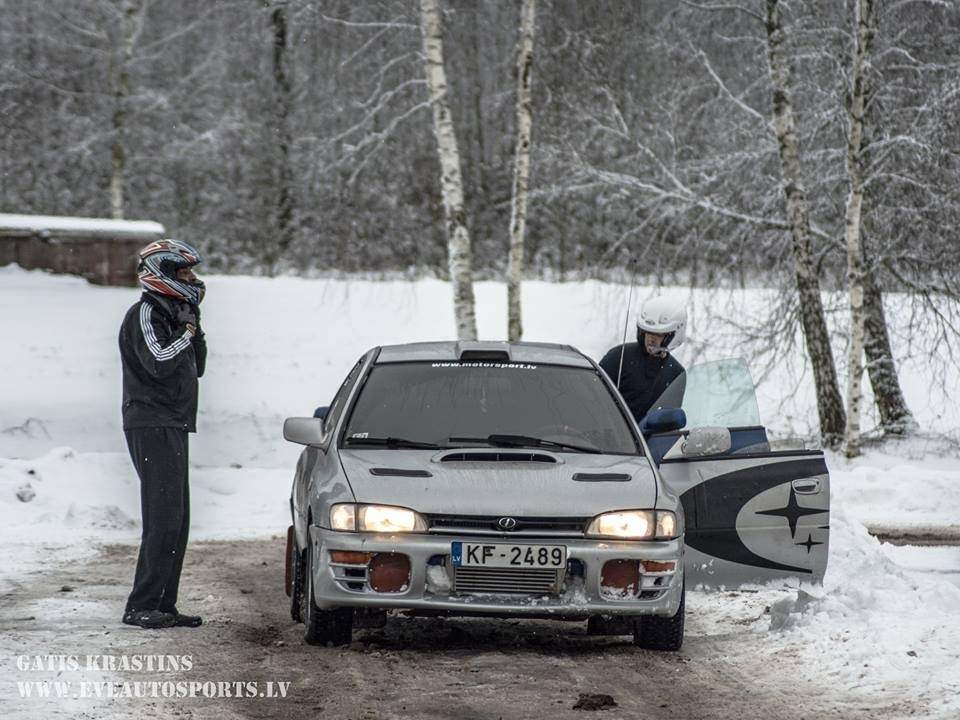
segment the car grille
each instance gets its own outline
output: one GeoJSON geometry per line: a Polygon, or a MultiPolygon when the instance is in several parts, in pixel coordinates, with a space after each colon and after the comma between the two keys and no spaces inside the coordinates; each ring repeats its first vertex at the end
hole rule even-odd
{"type": "Polygon", "coordinates": [[[431,533],[479,535],[500,535],[582,537],[584,528],[590,517],[511,517],[517,524],[509,530],[502,529],[497,523],[503,518],[511,516],[427,515],[431,533]]]}
{"type": "Polygon", "coordinates": [[[559,593],[564,571],[555,569],[464,567],[454,568],[454,593],[547,595],[559,593]]]}

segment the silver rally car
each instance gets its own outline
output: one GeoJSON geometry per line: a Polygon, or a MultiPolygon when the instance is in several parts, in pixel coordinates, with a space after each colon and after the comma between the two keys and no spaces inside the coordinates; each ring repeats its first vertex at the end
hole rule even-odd
{"type": "Polygon", "coordinates": [[[287,418],[283,437],[306,446],[298,462],[291,497],[292,524],[288,531],[286,587],[294,620],[305,623],[308,644],[350,643],[353,628],[382,626],[388,609],[423,614],[586,619],[592,632],[632,632],[636,643],[648,649],[677,650],[682,644],[686,584],[728,585],[793,575],[819,581],[826,567],[829,497],[827,470],[820,451],[772,450],[757,416],[750,375],[738,360],[687,374],[676,398],[668,392],[638,428],[610,379],[592,360],[569,346],[529,343],[436,342],[373,348],[357,361],[329,406],[317,408],[313,418],[287,418]]]}

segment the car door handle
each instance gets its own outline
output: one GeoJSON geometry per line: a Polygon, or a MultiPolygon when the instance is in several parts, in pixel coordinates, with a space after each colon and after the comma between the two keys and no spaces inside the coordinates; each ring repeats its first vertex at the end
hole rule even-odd
{"type": "Polygon", "coordinates": [[[821,488],[821,483],[819,479],[811,478],[804,479],[797,479],[792,482],[792,486],[795,492],[799,494],[815,494],[820,492],[821,488]]]}

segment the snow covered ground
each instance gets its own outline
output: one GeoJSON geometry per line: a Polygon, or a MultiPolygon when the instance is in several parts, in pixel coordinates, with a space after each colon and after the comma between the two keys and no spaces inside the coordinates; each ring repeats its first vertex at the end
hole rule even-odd
{"type": "MultiPolygon", "coordinates": [[[[732,661],[759,673],[758,658],[790,656],[809,677],[864,693],[897,693],[931,717],[956,717],[960,710],[960,682],[955,671],[960,658],[960,548],[917,549],[880,545],[863,527],[960,527],[960,460],[950,439],[960,436],[960,411],[956,404],[960,373],[947,373],[932,383],[923,359],[897,344],[908,400],[926,438],[870,450],[854,463],[830,455],[833,498],[830,568],[823,588],[761,588],[738,595],[694,593],[689,604],[701,623],[732,623],[746,634],[728,651],[732,661]]],[[[448,286],[438,281],[390,282],[209,277],[203,320],[210,349],[207,375],[201,382],[199,431],[191,443],[192,538],[236,538],[278,533],[288,524],[287,499],[298,448],[281,440],[282,419],[327,403],[354,361],[372,345],[450,337],[454,327],[448,286]]],[[[140,491],[120,431],[120,373],[116,334],[125,311],[138,298],[136,289],[93,287],[79,279],[0,267],[0,330],[5,338],[0,369],[0,595],[30,575],[45,557],[76,558],[96,542],[137,542],[140,491]]],[[[624,288],[597,282],[557,284],[531,282],[524,287],[526,337],[530,340],[568,342],[597,358],[620,339],[624,288]]],[[[720,320],[729,315],[747,319],[770,298],[765,290],[717,292],[678,290],[691,296],[691,341],[678,353],[684,363],[750,354],[750,349],[720,320]]],[[[762,417],[777,436],[810,435],[816,419],[812,384],[799,356],[790,355],[770,369],[755,366],[762,417]]],[[[480,335],[487,340],[505,337],[505,290],[500,283],[480,283],[477,288],[480,335]]],[[[891,318],[908,323],[893,298],[891,318]]],[[[635,296],[640,301],[652,291],[642,288],[635,296]]],[[[894,328],[895,344],[906,334],[894,328]]]]}

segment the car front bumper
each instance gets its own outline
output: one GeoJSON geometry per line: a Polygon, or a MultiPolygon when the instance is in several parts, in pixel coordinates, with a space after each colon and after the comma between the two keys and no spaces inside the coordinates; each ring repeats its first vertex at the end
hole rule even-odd
{"type": "Polygon", "coordinates": [[[387,535],[333,531],[312,525],[310,531],[314,563],[314,597],[318,608],[349,607],[408,610],[431,612],[576,618],[594,615],[674,615],[680,606],[683,584],[683,541],[615,541],[580,538],[524,538],[413,534],[387,535]],[[564,545],[567,550],[567,570],[562,572],[558,592],[541,595],[457,592],[450,560],[451,545],[454,541],[499,543],[564,545]],[[408,556],[410,564],[409,582],[399,592],[378,592],[354,569],[356,577],[344,578],[345,567],[331,562],[330,551],[345,551],[367,553],[398,553],[408,556]],[[639,593],[631,596],[601,588],[601,570],[609,560],[675,562],[675,572],[644,574],[639,593]]]}

